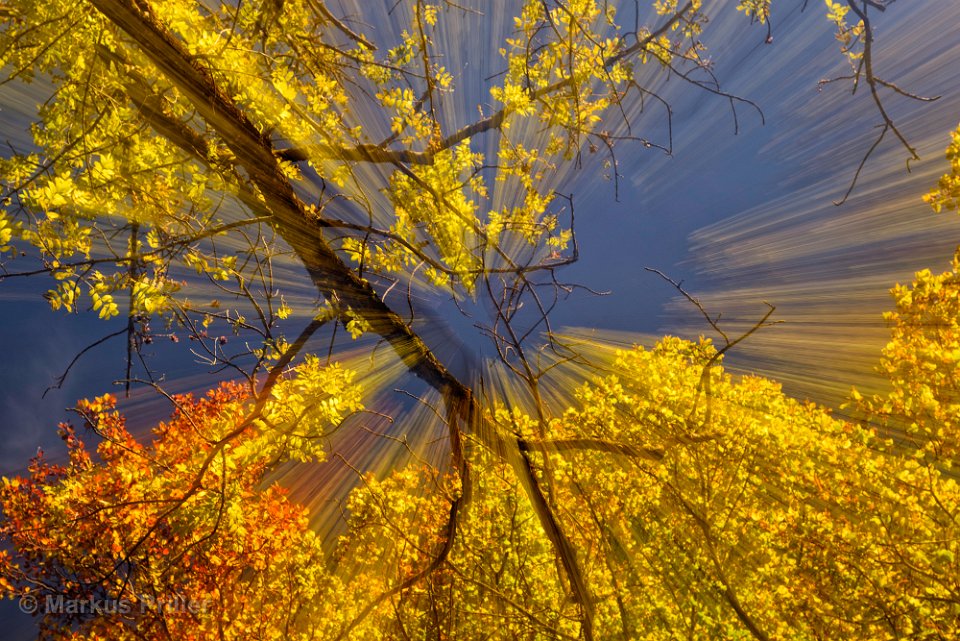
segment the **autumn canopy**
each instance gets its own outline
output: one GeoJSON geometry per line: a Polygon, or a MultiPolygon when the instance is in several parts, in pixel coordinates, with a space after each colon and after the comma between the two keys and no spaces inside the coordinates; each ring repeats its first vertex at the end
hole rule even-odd
{"type": "MultiPolygon", "coordinates": [[[[618,155],[672,147],[672,113],[656,87],[667,76],[744,110],[756,106],[716,85],[702,35],[713,11],[736,11],[771,43],[769,0],[705,8],[699,0],[620,3],[591,0],[526,0],[488,13],[452,2],[343,3],[303,0],[200,2],[193,0],[0,1],[0,60],[7,83],[33,83],[44,99],[31,116],[29,144],[7,148],[0,160],[0,281],[34,276],[54,312],[94,314],[126,341],[120,392],[80,401],[60,427],[63,456],[37,454],[25,474],[4,477],[0,489],[0,593],[36,616],[41,639],[316,639],[624,639],[960,639],[960,257],[893,289],[890,342],[875,359],[887,385],[883,392],[852,390],[842,413],[788,396],[774,380],[725,371],[727,354],[777,320],[773,308],[735,335],[669,275],[662,274],[709,324],[713,338],[662,338],[647,347],[601,347],[553,327],[550,313],[580,286],[564,281],[563,268],[579,260],[577,200],[563,189],[571,167],[586,167],[619,189],[618,155]],[[155,351],[182,341],[213,376],[192,394],[171,394],[155,351]],[[487,362],[463,364],[438,345],[443,316],[435,306],[470,319],[487,345],[487,362]],[[472,81],[455,38],[473,28],[497,36],[496,75],[472,81]],[[125,398],[149,391],[170,406],[170,418],[142,430],[125,398]],[[288,480],[336,464],[344,475],[325,485],[322,511],[288,480]],[[381,460],[357,446],[356,465],[331,443],[367,443],[389,441],[403,456],[381,460]],[[662,110],[666,138],[644,138],[639,116],[653,104],[662,110]]],[[[874,27],[893,0],[826,1],[825,29],[834,31],[851,83],[870,93],[877,141],[848,172],[851,194],[884,139],[912,159],[918,153],[885,108],[888,99],[921,99],[875,72],[874,27]]],[[[960,133],[955,131],[940,180],[924,198],[937,213],[960,209],[960,133]]]]}

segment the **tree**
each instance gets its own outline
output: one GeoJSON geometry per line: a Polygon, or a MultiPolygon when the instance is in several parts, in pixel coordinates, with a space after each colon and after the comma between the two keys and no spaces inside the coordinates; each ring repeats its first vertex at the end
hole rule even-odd
{"type": "MultiPolygon", "coordinates": [[[[255,425],[244,388],[230,384],[199,401],[183,399],[172,421],[159,425],[153,444],[141,446],[126,431],[110,396],[78,404],[78,412],[102,440],[95,463],[69,425],[60,426],[71,456],[65,469],[34,460],[31,479],[6,481],[0,496],[7,519],[0,533],[13,542],[22,560],[4,560],[5,589],[56,604],[65,597],[91,606],[77,613],[51,607],[43,628],[53,638],[407,638],[426,633],[458,638],[576,638],[582,631],[581,615],[514,467],[484,450],[473,450],[471,469],[481,470],[451,534],[447,520],[465,491],[457,478],[428,466],[406,466],[382,481],[368,476],[349,498],[349,526],[329,561],[301,512],[277,486],[260,485],[265,468],[284,457],[299,456],[311,430],[333,429],[345,409],[304,400],[349,397],[345,371],[308,362],[274,388],[255,425]]],[[[552,496],[592,593],[593,632],[599,638],[673,638],[679,630],[695,638],[816,638],[835,634],[850,638],[950,638],[956,635],[959,489],[948,458],[928,457],[924,448],[908,452],[868,427],[834,419],[822,408],[788,399],[771,381],[749,377],[736,381],[722,370],[713,345],[665,338],[656,348],[618,352],[609,374],[579,388],[576,403],[550,422],[551,441],[532,457],[542,471],[548,450],[554,457],[552,496]],[[702,375],[710,376],[712,394],[702,400],[702,375]]],[[[523,437],[535,438],[536,419],[502,409],[490,421],[519,428],[523,437]]]]}
{"type": "MultiPolygon", "coordinates": [[[[170,421],[157,426],[154,443],[144,447],[130,435],[109,394],[76,406],[85,423],[101,439],[96,462],[68,423],[59,427],[71,454],[67,466],[50,465],[40,455],[31,463],[29,479],[6,479],[2,490],[5,519],[3,533],[17,549],[18,563],[3,565],[5,587],[12,590],[11,581],[31,596],[31,608],[41,613],[40,628],[42,638],[125,639],[298,638],[289,632],[303,625],[305,638],[321,637],[340,593],[335,578],[325,572],[324,551],[316,535],[308,527],[303,509],[289,501],[280,487],[261,488],[258,484],[272,456],[288,456],[301,450],[292,434],[267,439],[244,419],[248,394],[241,385],[225,385],[199,400],[180,398],[180,408],[170,421]],[[237,436],[223,441],[229,431],[237,436]]],[[[264,420],[288,421],[296,404],[280,408],[273,400],[264,407],[264,420]]],[[[344,372],[338,371],[313,390],[321,394],[341,392],[344,372]]],[[[309,373],[297,382],[279,385],[277,396],[287,402],[310,377],[309,373]]],[[[321,429],[337,416],[321,409],[310,421],[321,429]]]]}
{"type": "MultiPolygon", "coordinates": [[[[128,354],[124,383],[164,389],[141,348],[159,338],[186,334],[211,367],[230,368],[239,380],[199,400],[171,397],[177,411],[147,445],[131,437],[109,396],[77,405],[85,425],[101,440],[95,461],[69,424],[61,427],[71,458],[64,468],[35,460],[29,479],[5,482],[3,533],[20,556],[2,558],[6,594],[128,604],[111,612],[47,612],[42,629],[51,638],[551,638],[773,638],[822,636],[947,638],[956,633],[956,485],[940,461],[909,457],[865,426],[832,419],[825,410],[786,398],[772,382],[723,374],[722,356],[752,331],[719,347],[674,339],[595,360],[552,330],[549,311],[576,286],[560,281],[559,270],[578,258],[573,196],[560,193],[560,168],[600,152],[616,185],[618,148],[631,141],[656,146],[633,133],[639,101],[665,102],[646,83],[652,73],[666,72],[735,103],[713,80],[700,36],[706,16],[699,2],[654,2],[650,25],[623,32],[612,5],[589,0],[525,1],[501,52],[507,70],[489,88],[495,104],[470,123],[451,113],[454,78],[443,57],[443,27],[479,18],[455,4],[403,3],[405,30],[380,43],[318,0],[225,4],[96,0],[80,6],[58,1],[4,5],[3,60],[12,76],[50,86],[32,131],[34,150],[15,150],[1,165],[9,210],[0,216],[0,246],[11,255],[30,247],[39,265],[6,269],[5,278],[46,273],[57,281],[47,295],[53,309],[89,307],[104,319],[123,318],[128,354]],[[335,352],[340,324],[355,341],[370,333],[390,346],[403,366],[435,391],[420,397],[447,428],[448,465],[405,467],[383,480],[362,474],[347,503],[348,528],[334,549],[324,549],[280,488],[262,486],[266,472],[287,460],[323,460],[325,437],[371,409],[348,369],[310,355],[312,340],[325,336],[335,352]],[[459,377],[420,334],[420,295],[441,292],[458,307],[487,303],[491,320],[481,327],[520,393],[499,395],[493,383],[459,377]],[[544,383],[566,366],[593,370],[572,400],[554,399],[544,383]],[[315,291],[295,301],[280,272],[293,256],[315,291]],[[900,483],[915,488],[908,506],[898,506],[900,483]],[[203,607],[183,608],[171,595],[185,595],[203,607]]],[[[916,155],[882,106],[879,90],[906,93],[874,75],[870,16],[888,3],[866,0],[827,6],[856,82],[867,83],[888,132],[916,155]]],[[[744,0],[736,7],[763,25],[770,18],[767,1],[744,0]]]]}

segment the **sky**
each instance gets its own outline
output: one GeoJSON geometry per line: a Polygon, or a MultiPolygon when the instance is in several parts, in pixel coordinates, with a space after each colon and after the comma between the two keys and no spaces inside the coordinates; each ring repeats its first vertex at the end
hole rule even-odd
{"type": "MultiPolygon", "coordinates": [[[[728,102],[672,79],[658,85],[673,108],[673,154],[636,146],[619,151],[619,194],[593,165],[567,174],[563,190],[575,195],[581,260],[565,273],[565,278],[611,294],[599,297],[576,295],[559,306],[553,323],[599,341],[626,345],[667,333],[693,337],[709,330],[697,310],[679,298],[674,288],[643,268],[660,268],[694,294],[736,334],[763,315],[768,301],[783,324],[763,330],[730,355],[730,363],[737,371],[762,373],[782,380],[789,392],[838,407],[850,385],[878,385],[871,373],[887,333],[880,313],[890,307],[889,288],[923,267],[944,271],[960,240],[960,222],[932,214],[920,198],[946,169],[943,153],[949,131],[960,121],[960,32],[943,27],[960,23],[960,4],[952,0],[895,3],[877,21],[877,73],[916,93],[943,97],[926,104],[891,95],[886,105],[922,158],[907,170],[904,150],[888,139],[874,153],[849,201],[836,207],[874,135],[879,118],[864,91],[852,96],[846,83],[817,88],[819,80],[844,73],[844,65],[821,3],[775,2],[772,43],[765,43],[766,29],[750,25],[728,5],[703,35],[725,90],[756,102],[764,117],[743,103],[737,107],[738,133],[728,102]]],[[[40,296],[48,281],[0,281],[0,345],[6,361],[0,372],[0,475],[19,473],[39,446],[57,453],[56,426],[76,399],[117,390],[111,383],[123,375],[125,340],[119,337],[90,351],[78,362],[61,388],[42,395],[80,349],[116,329],[87,314],[54,313],[40,296]]],[[[458,68],[459,110],[484,93],[482,79],[499,66],[491,32],[470,29],[450,36],[451,68],[458,68]]],[[[7,139],[25,137],[22,113],[37,99],[28,89],[0,86],[0,124],[7,139]]],[[[200,390],[211,384],[202,366],[193,365],[185,347],[163,362],[177,391],[200,390]]],[[[650,140],[665,141],[664,116],[652,104],[640,123],[650,140]]],[[[448,335],[469,332],[470,321],[441,313],[448,325],[447,337],[468,353],[475,339],[454,340],[448,335]]],[[[138,423],[148,425],[167,411],[162,405],[137,398],[138,423]]],[[[14,638],[28,638],[29,620],[17,618],[14,638]]],[[[489,19],[505,16],[503,2],[490,3],[489,19]]]]}

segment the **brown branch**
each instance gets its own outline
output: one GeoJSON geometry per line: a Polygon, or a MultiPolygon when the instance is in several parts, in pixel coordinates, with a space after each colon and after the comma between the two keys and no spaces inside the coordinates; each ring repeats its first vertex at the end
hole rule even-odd
{"type": "Polygon", "coordinates": [[[880,134],[869,148],[862,158],[857,168],[849,186],[841,199],[833,201],[834,206],[842,205],[847,201],[857,184],[860,176],[867,162],[873,153],[878,147],[883,140],[889,128],[887,125],[883,125],[880,134]]]}
{"type": "Polygon", "coordinates": [[[577,451],[595,451],[622,454],[632,458],[637,458],[658,461],[662,460],[664,456],[663,450],[655,448],[639,448],[628,444],[593,438],[572,438],[568,439],[548,439],[540,441],[530,441],[523,439],[518,439],[518,444],[522,451],[554,452],[577,451]]]}
{"type": "Polygon", "coordinates": [[[352,40],[362,45],[368,49],[374,51],[378,48],[363,36],[355,32],[344,23],[331,13],[322,0],[308,0],[308,4],[321,16],[352,40]]]}
{"type": "MultiPolygon", "coordinates": [[[[343,312],[350,308],[362,317],[395,351],[409,371],[439,391],[452,406],[463,408],[469,429],[482,434],[486,445],[495,451],[502,451],[503,438],[494,430],[475,430],[482,420],[479,408],[469,388],[453,376],[412,329],[385,304],[369,283],[363,280],[338,257],[323,237],[323,226],[297,196],[291,183],[281,170],[277,153],[267,135],[261,133],[232,100],[222,91],[213,78],[155,18],[149,8],[140,6],[132,0],[90,0],[103,15],[127,33],[157,68],[195,108],[198,116],[222,139],[262,197],[278,233],[304,264],[313,283],[323,296],[339,299],[343,312]]],[[[542,525],[561,560],[574,593],[583,611],[583,633],[588,640],[593,638],[593,605],[584,573],[580,568],[572,545],[562,531],[538,482],[528,453],[523,453],[521,462],[515,459],[511,463],[525,483],[528,496],[542,525]]],[[[441,146],[451,146],[475,133],[499,126],[509,113],[505,108],[489,118],[462,129],[442,141],[441,146]]],[[[467,478],[459,425],[451,420],[450,443],[455,466],[461,468],[461,478],[467,478]]],[[[452,536],[460,503],[451,506],[450,527],[452,536]]],[[[570,81],[562,81],[535,93],[545,94],[565,86],[570,81]]],[[[188,492],[196,492],[199,486],[195,484],[188,492]]],[[[511,449],[520,447],[513,441],[511,449]]],[[[201,468],[197,483],[205,470],[201,468]]],[[[470,489],[466,483],[464,497],[470,489]]]]}
{"type": "Polygon", "coordinates": [[[470,483],[469,471],[463,449],[463,442],[457,422],[461,418],[470,423],[473,419],[472,399],[455,400],[447,396],[447,416],[446,421],[451,437],[451,448],[455,465],[460,476],[462,490],[460,495],[451,501],[447,521],[444,527],[444,539],[440,549],[428,565],[405,580],[380,594],[369,602],[364,607],[336,637],[336,641],[347,638],[366,618],[373,610],[389,598],[410,588],[426,578],[445,563],[452,549],[460,520],[470,497],[470,483]]]}
{"type": "MultiPolygon", "coordinates": [[[[867,6],[872,6],[881,10],[885,7],[869,0],[863,0],[862,6],[858,6],[856,0],[847,0],[847,4],[860,19],[864,28],[862,57],[861,62],[864,76],[870,91],[871,97],[883,121],[882,130],[880,134],[868,150],[861,161],[850,185],[844,197],[833,203],[838,206],[846,202],[852,192],[867,161],[879,145],[888,131],[893,133],[910,155],[908,162],[909,170],[909,160],[920,160],[918,152],[907,140],[887,112],[880,97],[878,86],[888,87],[898,93],[917,100],[925,100],[924,98],[908,93],[891,83],[879,79],[874,75],[873,64],[873,29],[869,18],[867,6]]],[[[928,100],[937,100],[938,96],[928,100]]]]}
{"type": "Polygon", "coordinates": [[[136,316],[134,312],[135,300],[133,294],[135,284],[139,276],[140,260],[137,252],[139,229],[139,223],[133,223],[131,230],[129,249],[130,260],[128,266],[128,276],[130,280],[130,289],[127,318],[126,373],[124,385],[125,397],[129,399],[130,391],[130,382],[133,363],[133,352],[138,349],[138,339],[136,333],[136,316]]]}
{"type": "Polygon", "coordinates": [[[694,297],[682,287],[682,283],[674,280],[658,269],[646,267],[645,270],[656,274],[669,283],[683,296],[697,308],[700,313],[708,323],[724,340],[724,346],[719,349],[707,360],[702,369],[697,388],[696,394],[692,403],[690,416],[692,416],[699,402],[701,392],[707,396],[707,404],[704,425],[709,425],[712,420],[711,385],[710,371],[723,356],[727,352],[751,336],[762,328],[782,323],[784,321],[768,321],[777,308],[768,302],[763,301],[768,308],[767,312],[745,332],[733,340],[719,326],[720,315],[712,317],[698,299],[694,297]]]}
{"type": "Polygon", "coordinates": [[[218,86],[209,72],[198,64],[179,41],[175,40],[147,9],[142,9],[131,0],[90,0],[102,13],[130,36],[156,66],[196,108],[197,112],[220,136],[259,190],[282,238],[288,243],[306,267],[313,282],[321,293],[328,296],[339,295],[344,311],[349,306],[369,323],[373,330],[393,346],[398,355],[413,373],[438,389],[455,388],[466,392],[466,388],[453,378],[417,335],[391,310],[380,299],[369,283],[359,278],[334,252],[324,240],[321,227],[296,194],[292,185],[282,172],[271,142],[218,86]]]}
{"type": "MultiPolygon", "coordinates": [[[[437,152],[451,148],[468,138],[500,127],[513,110],[508,107],[504,107],[492,115],[468,125],[445,137],[426,151],[384,149],[381,145],[364,144],[353,147],[335,147],[328,145],[315,145],[277,151],[278,157],[290,161],[303,161],[315,155],[349,161],[379,163],[432,164],[437,152]]],[[[659,37],[670,30],[692,8],[693,2],[689,1],[660,27],[624,50],[605,59],[604,67],[608,69],[623,59],[644,50],[659,37]]],[[[531,92],[530,99],[535,100],[551,94],[573,84],[573,80],[569,78],[554,83],[541,89],[531,92]]]]}
{"type": "Polygon", "coordinates": [[[669,31],[686,13],[690,12],[693,6],[693,1],[689,0],[685,5],[675,12],[671,19],[642,39],[617,54],[610,56],[604,61],[605,67],[610,67],[626,57],[634,54],[646,49],[648,45],[669,31]]]}
{"type": "Polygon", "coordinates": [[[106,342],[110,339],[123,335],[127,333],[127,329],[125,326],[123,329],[116,331],[101,338],[87,346],[75,355],[63,373],[57,378],[55,383],[47,388],[43,393],[42,397],[46,396],[48,392],[54,389],[60,389],[64,383],[71,370],[83,355],[92,349],[106,342]]]}
{"type": "Polygon", "coordinates": [[[582,633],[586,641],[594,641],[593,621],[595,612],[592,597],[583,572],[577,559],[575,548],[564,532],[545,495],[538,479],[529,451],[523,450],[520,437],[515,444],[520,453],[521,460],[513,465],[521,481],[544,530],[557,553],[567,576],[574,597],[581,609],[582,633]]]}

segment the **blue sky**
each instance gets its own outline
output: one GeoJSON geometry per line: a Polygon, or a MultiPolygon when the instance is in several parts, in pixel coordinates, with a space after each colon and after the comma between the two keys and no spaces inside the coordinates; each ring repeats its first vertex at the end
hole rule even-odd
{"type": "MultiPolygon", "coordinates": [[[[730,106],[723,100],[672,80],[663,88],[674,109],[674,154],[670,156],[635,145],[619,152],[621,178],[619,202],[615,202],[612,183],[598,179],[597,167],[588,167],[572,177],[568,189],[575,195],[582,260],[565,273],[566,279],[613,292],[604,298],[576,295],[556,310],[555,324],[639,335],[678,332],[692,337],[705,329],[695,310],[676,303],[676,292],[642,268],[649,266],[665,270],[735,322],[750,318],[766,298],[784,310],[786,325],[734,363],[785,376],[798,394],[818,394],[816,385],[804,385],[816,376],[795,345],[815,345],[818,336],[837,336],[837,345],[824,347],[841,357],[849,351],[849,372],[863,367],[861,354],[882,345],[885,289],[923,266],[943,269],[960,239],[960,229],[952,219],[934,218],[918,199],[945,166],[941,157],[947,133],[960,119],[960,30],[944,34],[944,25],[960,24],[960,3],[950,0],[928,0],[922,3],[896,3],[877,21],[878,65],[888,77],[917,92],[944,95],[937,103],[923,104],[892,98],[891,109],[924,158],[906,173],[903,150],[888,140],[867,167],[860,188],[843,208],[831,203],[843,193],[862,154],[871,142],[877,117],[865,95],[851,96],[844,86],[817,90],[817,81],[844,68],[820,1],[800,14],[797,3],[779,3],[774,14],[774,41],[764,45],[765,30],[746,26],[733,10],[709,27],[705,36],[725,89],[754,101],[763,109],[766,124],[746,105],[737,106],[741,132],[735,136],[730,106]],[[853,331],[869,343],[862,350],[849,335],[823,327],[831,321],[839,328],[845,314],[862,324],[853,331]],[[819,333],[802,334],[812,324],[819,333]]],[[[87,315],[54,314],[40,296],[47,280],[0,282],[0,348],[6,359],[0,373],[0,474],[20,472],[39,446],[57,453],[56,425],[76,399],[117,389],[111,383],[123,375],[124,339],[119,337],[93,350],[78,363],[62,388],[40,396],[82,347],[120,327],[87,315]]],[[[171,378],[199,390],[207,383],[202,366],[192,366],[182,343],[178,354],[163,358],[171,378]]],[[[2,126],[8,139],[24,136],[22,119],[10,115],[14,93],[0,93],[2,126]]],[[[136,421],[145,426],[165,412],[161,405],[144,405],[136,421]]],[[[29,622],[17,617],[5,638],[26,638],[29,622]]],[[[443,313],[454,333],[468,333],[470,322],[443,313]]],[[[662,132],[663,118],[652,107],[649,119],[652,139],[662,132]]],[[[497,65],[488,50],[480,67],[497,65]]]]}

